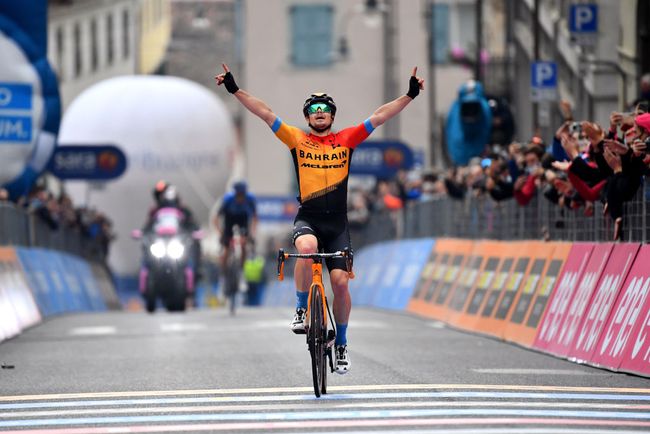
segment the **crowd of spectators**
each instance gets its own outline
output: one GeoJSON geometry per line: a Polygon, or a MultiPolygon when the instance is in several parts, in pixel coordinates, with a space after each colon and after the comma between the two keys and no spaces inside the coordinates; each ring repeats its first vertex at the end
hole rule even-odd
{"type": "Polygon", "coordinates": [[[43,186],[37,185],[26,195],[12,202],[6,189],[0,188],[0,203],[23,210],[29,215],[33,215],[51,231],[69,231],[78,234],[85,239],[94,241],[99,248],[101,257],[106,258],[110,244],[114,237],[112,222],[107,216],[93,208],[85,207],[75,207],[69,195],[63,192],[57,197],[43,186]]]}
{"type": "Polygon", "coordinates": [[[513,142],[509,146],[487,145],[484,154],[475,158],[466,166],[449,168],[445,173],[427,172],[423,173],[400,171],[394,179],[378,182],[372,190],[351,187],[349,197],[349,218],[351,228],[362,228],[367,222],[372,212],[380,209],[399,210],[410,201],[422,201],[444,196],[460,200],[469,195],[488,197],[495,201],[514,200],[520,206],[525,207],[539,194],[549,201],[571,212],[580,212],[588,217],[593,216],[596,201],[603,203],[603,212],[612,220],[612,240],[622,240],[624,231],[623,224],[624,203],[635,197],[650,166],[650,118],[647,101],[638,100],[630,112],[612,112],[608,125],[602,126],[590,121],[573,119],[571,106],[563,101],[559,104],[564,120],[548,143],[537,135],[526,143],[513,142]]]}

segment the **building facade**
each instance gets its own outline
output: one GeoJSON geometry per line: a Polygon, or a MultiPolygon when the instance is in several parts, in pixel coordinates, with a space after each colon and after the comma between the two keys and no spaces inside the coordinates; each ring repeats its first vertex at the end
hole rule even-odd
{"type": "MultiPolygon", "coordinates": [[[[239,85],[265,101],[285,122],[303,128],[307,128],[301,109],[306,98],[313,92],[326,92],[334,97],[338,108],[334,127],[339,129],[362,122],[377,108],[407,91],[409,77],[413,67],[418,66],[418,75],[426,79],[425,90],[405,111],[372,134],[372,140],[399,140],[414,149],[425,167],[442,163],[440,122],[456,97],[459,86],[473,75],[473,69],[452,60],[449,54],[456,49],[472,52],[476,43],[476,8],[474,0],[443,1],[293,0],[269,0],[261,2],[248,0],[243,2],[243,64],[240,70],[232,69],[239,85]],[[434,68],[429,66],[435,58],[434,68]]],[[[294,177],[290,155],[265,124],[247,112],[242,114],[242,139],[246,156],[246,175],[250,180],[254,191],[266,194],[280,194],[293,193],[294,177]]],[[[485,1],[485,10],[501,12],[497,1],[485,1]]],[[[503,45],[500,36],[493,34],[489,26],[482,31],[503,45]]]]}
{"type": "Polygon", "coordinates": [[[50,0],[48,12],[48,59],[57,73],[62,101],[63,109],[67,108],[77,95],[90,86],[103,80],[121,75],[142,74],[149,74],[160,70],[171,33],[169,0],[50,0]]]}

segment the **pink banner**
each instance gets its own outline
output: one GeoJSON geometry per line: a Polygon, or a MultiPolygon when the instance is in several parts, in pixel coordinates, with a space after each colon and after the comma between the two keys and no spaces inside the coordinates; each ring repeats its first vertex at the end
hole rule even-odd
{"type": "Polygon", "coordinates": [[[626,243],[615,245],[605,268],[598,282],[598,287],[588,305],[588,311],[571,346],[570,359],[580,361],[592,362],[596,347],[609,316],[628,273],[633,263],[640,245],[636,243],[626,243]]]}
{"type": "Polygon", "coordinates": [[[631,332],[640,314],[640,310],[646,303],[650,272],[648,265],[650,258],[650,246],[645,246],[640,249],[617,298],[606,325],[591,359],[595,364],[615,369],[620,366],[625,347],[631,332]]]}
{"type": "Polygon", "coordinates": [[[650,245],[643,245],[639,252],[624,287],[626,291],[620,301],[611,320],[605,336],[608,340],[605,350],[605,354],[609,359],[615,357],[620,359],[619,370],[637,373],[644,375],[650,375],[650,341],[649,337],[650,331],[650,269],[648,265],[650,260],[650,245]]]}
{"type": "Polygon", "coordinates": [[[597,284],[604,270],[613,248],[613,244],[596,244],[592,251],[589,260],[577,286],[556,336],[547,344],[546,351],[565,358],[569,353],[579,327],[582,321],[597,284]]]}
{"type": "Polygon", "coordinates": [[[555,286],[551,293],[551,298],[543,318],[539,326],[533,347],[542,351],[565,356],[568,351],[563,351],[564,347],[560,344],[561,326],[577,291],[578,285],[587,267],[592,252],[595,244],[575,243],[572,247],[555,286]]]}

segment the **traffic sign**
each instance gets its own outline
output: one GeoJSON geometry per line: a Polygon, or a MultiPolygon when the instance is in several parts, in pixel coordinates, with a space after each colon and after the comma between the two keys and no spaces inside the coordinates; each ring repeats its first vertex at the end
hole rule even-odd
{"type": "Polygon", "coordinates": [[[598,35],[598,5],[590,3],[570,4],[568,23],[572,41],[582,46],[592,46],[596,44],[598,35]]]}
{"type": "Polygon", "coordinates": [[[554,62],[541,61],[531,63],[531,98],[534,102],[549,101],[553,101],[558,98],[557,87],[557,64],[554,62]]]}

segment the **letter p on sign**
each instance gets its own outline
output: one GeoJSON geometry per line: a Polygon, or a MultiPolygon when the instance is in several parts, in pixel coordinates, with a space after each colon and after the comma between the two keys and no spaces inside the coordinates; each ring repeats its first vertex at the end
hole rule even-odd
{"type": "Polygon", "coordinates": [[[557,86],[557,65],[552,62],[536,62],[532,64],[532,82],[531,84],[533,88],[553,88],[557,86]]]}
{"type": "Polygon", "coordinates": [[[598,22],[598,4],[574,4],[570,6],[569,21],[569,29],[571,33],[592,33],[597,32],[598,22]]]}

